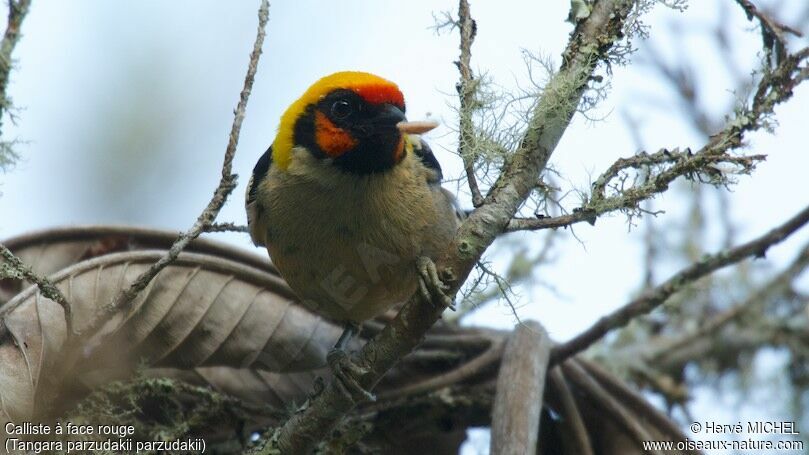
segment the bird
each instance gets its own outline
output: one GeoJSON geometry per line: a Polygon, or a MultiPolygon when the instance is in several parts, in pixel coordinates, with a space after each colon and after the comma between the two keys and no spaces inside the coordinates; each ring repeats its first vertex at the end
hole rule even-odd
{"type": "Polygon", "coordinates": [[[368,72],[342,71],[318,79],[283,112],[273,142],[256,163],[245,195],[249,235],[256,246],[267,248],[269,257],[305,307],[343,325],[345,330],[327,357],[329,366],[348,394],[373,400],[373,396],[345,373],[358,368],[344,352],[348,341],[358,333],[360,324],[407,300],[418,291],[428,303],[452,306],[436,273],[435,262],[451,240],[463,218],[453,194],[441,187],[442,169],[430,147],[420,136],[436,127],[438,123],[407,121],[404,97],[397,84],[368,72]]]}

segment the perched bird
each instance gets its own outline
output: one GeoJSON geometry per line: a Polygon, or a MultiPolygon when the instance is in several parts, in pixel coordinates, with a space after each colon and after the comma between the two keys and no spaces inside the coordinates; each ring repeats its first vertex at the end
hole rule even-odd
{"type": "Polygon", "coordinates": [[[441,287],[432,262],[452,238],[459,224],[458,212],[452,195],[440,187],[441,169],[433,153],[418,135],[437,126],[430,122],[407,122],[404,98],[397,85],[378,76],[362,72],[339,72],[318,80],[283,113],[273,144],[257,161],[247,190],[246,205],[250,235],[257,246],[265,246],[271,259],[284,278],[306,306],[318,313],[346,325],[346,330],[329,356],[329,363],[336,376],[355,392],[359,386],[346,378],[343,369],[353,367],[342,349],[361,323],[406,300],[418,290],[433,303],[442,298],[441,287]]]}

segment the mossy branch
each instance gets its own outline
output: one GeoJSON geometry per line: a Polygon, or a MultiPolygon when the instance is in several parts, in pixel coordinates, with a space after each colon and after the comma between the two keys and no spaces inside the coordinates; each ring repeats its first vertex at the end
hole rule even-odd
{"type": "Polygon", "coordinates": [[[233,222],[224,222],[220,223],[212,223],[205,227],[204,231],[209,233],[222,232],[230,232],[249,233],[248,227],[245,225],[238,225],[233,222]]]}
{"type": "Polygon", "coordinates": [[[733,176],[750,174],[754,170],[757,163],[767,158],[763,155],[737,156],[726,154],[708,154],[701,151],[694,155],[689,148],[683,151],[663,149],[653,154],[641,153],[632,157],[619,159],[597,178],[592,187],[592,194],[589,200],[568,214],[552,217],[528,218],[516,218],[511,220],[506,228],[507,232],[565,227],[584,221],[593,224],[599,216],[616,211],[624,212],[632,216],[640,214],[643,210],[640,203],[666,191],[672,182],[681,177],[700,183],[707,183],[717,186],[726,186],[733,183],[733,176]],[[641,174],[630,175],[631,171],[647,170],[648,174],[640,181],[641,174]],[[628,180],[634,180],[628,185],[628,180]]]}
{"type": "Polygon", "coordinates": [[[16,256],[4,245],[0,243],[0,256],[4,262],[0,263],[0,279],[10,278],[21,280],[27,280],[35,284],[39,289],[43,296],[58,303],[64,309],[68,336],[73,334],[73,329],[71,308],[67,300],[61,292],[51,281],[44,277],[38,275],[20,259],[16,256]]]}
{"type": "MultiPolygon", "coordinates": [[[[13,64],[12,54],[21,35],[21,25],[30,7],[30,0],[9,0],[8,5],[9,10],[7,26],[0,44],[0,138],[2,138],[3,117],[10,112],[13,106],[11,101],[7,94],[7,89],[13,64]]],[[[8,141],[0,140],[0,170],[4,170],[16,161],[18,156],[12,147],[15,141],[8,141]]]]}
{"type": "Polygon", "coordinates": [[[760,155],[742,156],[730,155],[731,151],[743,147],[745,134],[770,127],[769,119],[772,115],[775,107],[791,98],[795,87],[809,78],[809,48],[804,48],[796,53],[784,56],[776,67],[765,71],[749,104],[740,108],[734,117],[697,152],[664,149],[654,154],[640,154],[633,157],[618,160],[594,182],[592,196],[589,201],[566,215],[533,219],[529,218],[513,218],[506,227],[505,231],[534,230],[563,227],[586,221],[593,224],[600,215],[616,211],[627,211],[631,214],[637,213],[641,202],[665,191],[670,183],[680,177],[715,185],[728,185],[731,175],[748,174],[766,156],[760,155]],[[614,194],[606,194],[611,182],[629,168],[638,169],[644,167],[651,168],[649,176],[643,183],[626,188],[612,187],[614,194]],[[720,169],[719,164],[732,165],[731,169],[720,169]]]}
{"type": "Polygon", "coordinates": [[[472,117],[474,109],[477,89],[471,67],[471,49],[476,33],[476,24],[472,18],[468,1],[459,0],[459,12],[458,27],[460,35],[460,57],[456,64],[460,73],[460,80],[456,86],[460,100],[459,113],[459,153],[462,158],[469,188],[471,193],[473,206],[478,207],[483,203],[483,197],[480,191],[475,173],[475,157],[472,151],[476,133],[472,117]]]}

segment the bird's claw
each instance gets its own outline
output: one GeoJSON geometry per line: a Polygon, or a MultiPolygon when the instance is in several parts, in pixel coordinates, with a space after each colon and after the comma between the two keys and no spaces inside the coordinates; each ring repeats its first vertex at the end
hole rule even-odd
{"type": "Polygon", "coordinates": [[[367,369],[359,366],[351,360],[345,350],[341,349],[332,349],[327,355],[327,362],[336,381],[342,392],[356,402],[367,401],[376,401],[376,396],[371,393],[358,383],[355,377],[369,373],[367,369]]]}
{"type": "Polygon", "coordinates": [[[437,268],[435,264],[430,258],[422,256],[417,259],[417,269],[419,276],[419,289],[422,299],[426,302],[428,302],[437,307],[448,308],[454,311],[455,309],[453,300],[444,292],[449,288],[439,279],[437,268]]]}

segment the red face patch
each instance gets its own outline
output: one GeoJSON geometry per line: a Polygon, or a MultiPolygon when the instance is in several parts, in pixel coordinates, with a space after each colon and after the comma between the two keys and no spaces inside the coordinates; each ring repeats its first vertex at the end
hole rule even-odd
{"type": "Polygon", "coordinates": [[[401,134],[395,150],[394,153],[394,159],[397,163],[401,161],[404,156],[405,152],[405,143],[404,136],[402,135],[401,134]]]}
{"type": "Polygon", "coordinates": [[[322,151],[331,157],[335,158],[340,156],[357,145],[356,139],[348,132],[343,129],[336,126],[321,111],[316,111],[315,116],[315,139],[318,146],[322,151]]]}
{"type": "Polygon", "coordinates": [[[377,104],[390,103],[404,110],[404,98],[402,93],[395,85],[389,84],[364,84],[352,88],[355,92],[367,102],[371,104],[377,104]]]}

